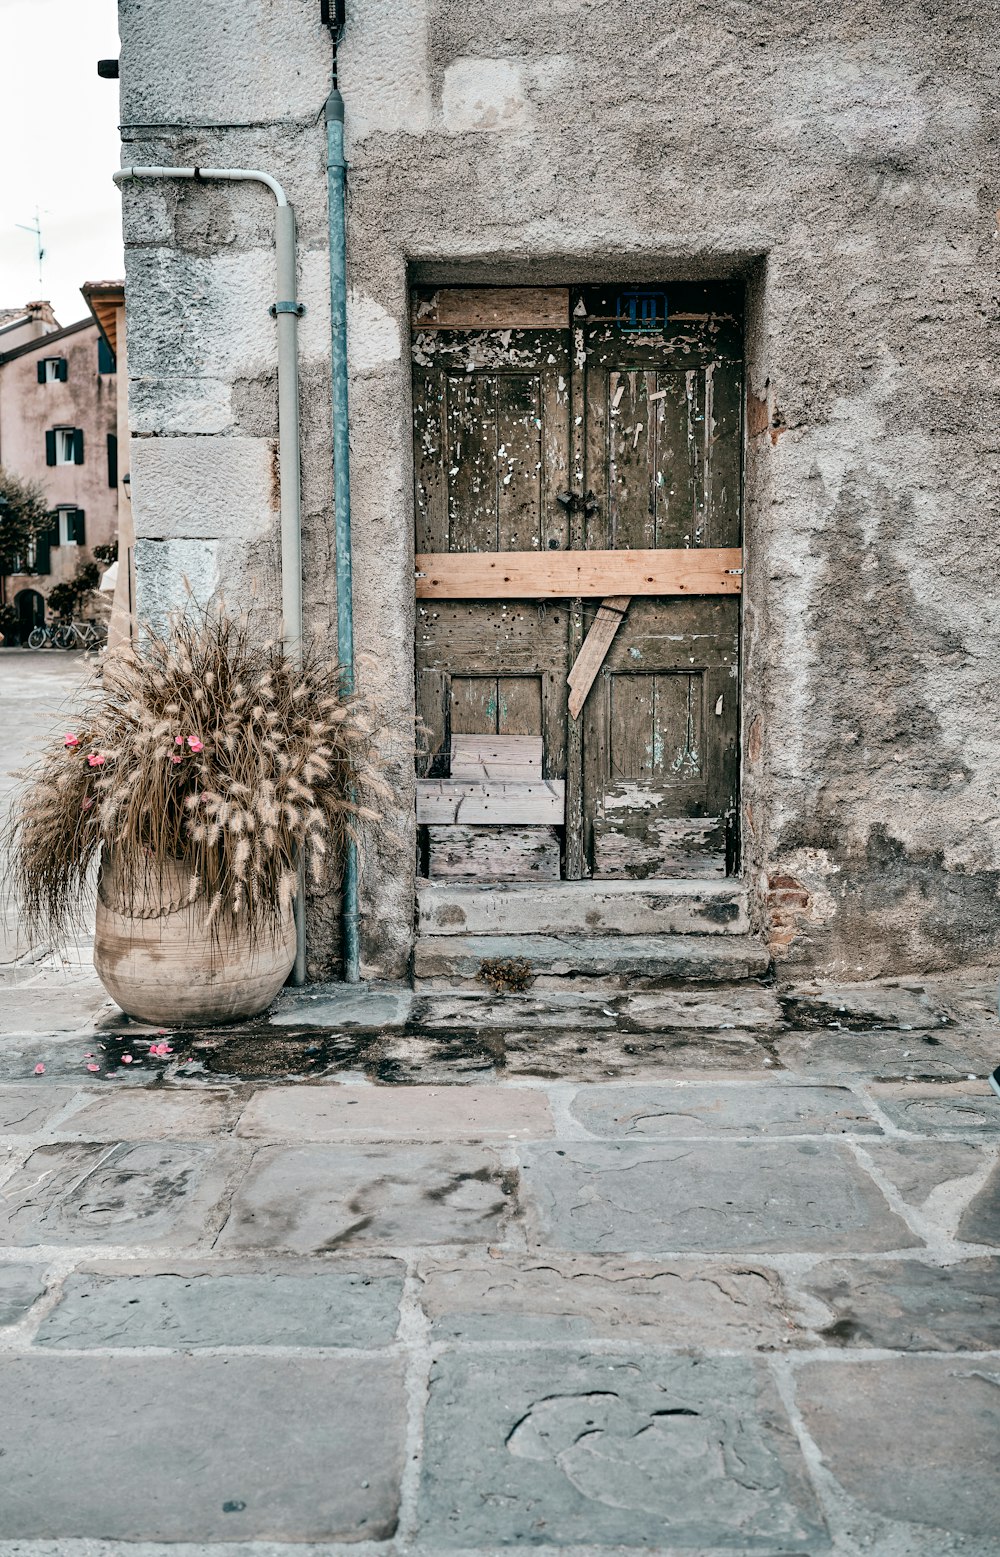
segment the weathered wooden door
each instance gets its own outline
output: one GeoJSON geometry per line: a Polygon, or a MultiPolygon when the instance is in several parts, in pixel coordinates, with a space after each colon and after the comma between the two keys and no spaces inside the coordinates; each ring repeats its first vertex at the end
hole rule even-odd
{"type": "MultiPolygon", "coordinates": [[[[742,335],[739,310],[719,289],[678,287],[642,292],[603,289],[584,292],[574,303],[575,359],[581,364],[583,420],[583,544],[587,549],[736,548],[741,544],[741,469],[742,335]]],[[[596,878],[722,875],[735,868],[738,755],[739,597],[711,595],[698,598],[633,598],[588,697],[583,713],[583,838],[586,866],[596,878]]]]}
{"type": "MultiPolygon", "coordinates": [[[[413,406],[417,553],[485,553],[560,550],[569,544],[568,510],[559,497],[567,490],[570,435],[570,375],[567,289],[453,289],[415,297],[413,315],[413,406]]],[[[416,657],[418,715],[424,726],[428,756],[422,765],[428,776],[449,776],[453,738],[460,735],[531,736],[542,739],[542,778],[563,780],[566,768],[568,613],[565,605],[543,605],[532,599],[486,600],[418,601],[416,657]]],[[[549,879],[560,876],[561,829],[531,820],[526,823],[428,825],[422,832],[423,866],[436,874],[549,879]]]]}
{"type": "Polygon", "coordinates": [[[413,384],[417,552],[422,562],[460,553],[491,554],[459,564],[470,583],[433,590],[418,568],[417,699],[428,742],[424,774],[447,780],[456,736],[541,738],[542,777],[566,791],[559,827],[526,809],[527,825],[516,825],[516,807],[502,823],[476,825],[421,828],[424,871],[483,879],[594,875],[602,878],[721,874],[734,868],[738,735],[738,568],[722,566],[740,545],[741,328],[737,298],[720,290],[689,286],[664,292],[629,289],[444,289],[414,297],[413,384]],[[624,615],[576,719],[570,712],[566,682],[601,603],[552,584],[585,551],[600,551],[624,615]],[[727,576],[698,598],[651,594],[650,554],[677,557],[700,547],[727,576]],[[496,582],[498,554],[510,554],[510,598],[496,582]]]}

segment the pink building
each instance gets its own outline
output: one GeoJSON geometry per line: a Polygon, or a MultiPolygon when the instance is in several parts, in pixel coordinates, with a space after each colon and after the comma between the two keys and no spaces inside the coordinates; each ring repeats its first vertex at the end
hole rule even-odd
{"type": "Polygon", "coordinates": [[[15,348],[60,328],[49,301],[35,301],[19,307],[0,308],[0,355],[6,354],[15,348]]]}
{"type": "Polygon", "coordinates": [[[33,304],[21,310],[0,310],[0,465],[20,478],[39,482],[53,512],[51,529],[37,546],[34,572],[7,579],[6,602],[17,606],[22,642],[33,625],[44,620],[45,599],[55,585],[72,580],[80,566],[93,560],[93,546],[115,542],[118,528],[118,425],[116,361],[112,344],[94,312],[74,324],[59,328],[47,304],[33,304]]]}

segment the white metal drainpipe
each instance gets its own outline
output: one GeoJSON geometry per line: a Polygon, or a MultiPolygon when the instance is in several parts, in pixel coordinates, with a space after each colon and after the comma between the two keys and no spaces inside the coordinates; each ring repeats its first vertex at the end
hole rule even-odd
{"type": "MultiPolygon", "coordinates": [[[[286,648],[295,655],[301,654],[303,627],[302,605],[301,504],[297,322],[304,308],[296,301],[296,243],[294,213],[281,186],[271,175],[259,170],[153,166],[124,168],[112,175],[116,184],[145,180],[170,180],[256,182],[270,188],[276,199],[276,241],[277,299],[270,309],[277,322],[277,344],[282,604],[283,631],[286,648]]],[[[293,981],[298,987],[306,983],[305,944],[304,875],[300,864],[300,885],[295,904],[296,946],[293,981]]]]}

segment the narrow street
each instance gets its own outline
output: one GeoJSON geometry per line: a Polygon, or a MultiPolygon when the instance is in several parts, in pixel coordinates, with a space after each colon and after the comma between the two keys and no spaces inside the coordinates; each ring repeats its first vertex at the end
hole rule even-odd
{"type": "MultiPolygon", "coordinates": [[[[996,1101],[984,1081],[1000,1046],[990,983],[940,977],[883,985],[508,995],[329,988],[282,995],[269,1017],[237,1030],[189,1035],[146,1028],[117,1014],[86,965],[36,952],[36,961],[3,966],[0,1022],[0,1349],[4,1482],[3,1557],[111,1553],[495,1553],[514,1544],[563,1555],[619,1551],[993,1557],[1000,1388],[1000,1188],[996,1101]]],[[[18,657],[22,718],[47,719],[76,663],[18,657]]],[[[13,741],[24,752],[36,737],[24,723],[13,741]]]]}

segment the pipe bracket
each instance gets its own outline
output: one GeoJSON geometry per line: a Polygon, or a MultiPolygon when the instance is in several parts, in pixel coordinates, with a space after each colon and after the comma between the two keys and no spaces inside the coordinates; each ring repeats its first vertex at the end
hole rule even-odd
{"type": "Polygon", "coordinates": [[[304,304],[287,300],[277,302],[271,305],[268,310],[271,317],[275,318],[280,314],[292,314],[298,317],[302,317],[306,310],[304,304]]]}

